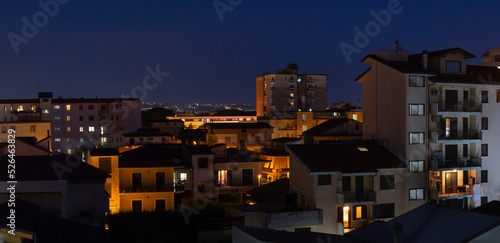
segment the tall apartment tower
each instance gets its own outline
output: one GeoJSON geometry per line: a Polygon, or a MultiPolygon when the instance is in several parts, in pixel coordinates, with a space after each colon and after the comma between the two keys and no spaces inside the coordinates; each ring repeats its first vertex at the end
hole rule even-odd
{"type": "Polygon", "coordinates": [[[483,58],[483,65],[485,66],[489,66],[500,67],[500,48],[492,48],[493,49],[489,49],[489,51],[483,53],[482,60],[483,58]]]}
{"type": "Polygon", "coordinates": [[[288,69],[279,70],[275,73],[264,74],[256,78],[256,100],[257,116],[275,116],[285,112],[310,111],[325,111],[327,107],[326,97],[327,86],[326,74],[298,74],[298,64],[288,64],[288,69]]]}
{"type": "Polygon", "coordinates": [[[372,65],[355,80],[363,85],[363,111],[364,120],[363,135],[364,139],[376,139],[407,164],[409,169],[400,172],[402,176],[395,176],[395,180],[404,179],[407,172],[405,202],[401,207],[408,211],[428,202],[464,209],[474,208],[492,200],[500,200],[500,195],[494,192],[500,184],[500,177],[495,176],[500,170],[500,151],[487,149],[499,147],[500,126],[494,126],[500,122],[500,101],[497,90],[500,84],[500,70],[496,67],[467,65],[465,60],[476,57],[472,54],[459,48],[425,52],[408,56],[407,51],[386,50],[378,51],[365,57],[361,62],[372,65]]]}

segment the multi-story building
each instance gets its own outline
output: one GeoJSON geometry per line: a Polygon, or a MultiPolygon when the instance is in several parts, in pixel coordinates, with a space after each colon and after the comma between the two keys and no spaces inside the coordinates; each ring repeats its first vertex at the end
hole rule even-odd
{"type": "Polygon", "coordinates": [[[51,137],[51,152],[56,153],[64,153],[71,154],[82,146],[91,147],[117,147],[125,144],[123,133],[133,132],[141,127],[141,104],[139,99],[106,98],[78,99],[54,99],[51,92],[39,93],[38,99],[14,99],[0,100],[0,141],[6,141],[9,129],[15,129],[18,136],[29,137],[34,137],[40,140],[51,137]]]}
{"type": "Polygon", "coordinates": [[[482,60],[483,58],[483,65],[485,66],[500,67],[500,48],[491,48],[493,49],[489,49],[489,51],[483,53],[482,60]]]}
{"type": "Polygon", "coordinates": [[[207,144],[210,146],[221,143],[225,143],[228,148],[235,148],[246,149],[258,152],[264,147],[264,141],[270,139],[273,131],[273,127],[267,123],[263,122],[256,122],[254,123],[208,123],[207,126],[208,130],[206,135],[207,139],[207,144]]]}
{"type": "Polygon", "coordinates": [[[326,94],[327,88],[326,74],[298,74],[298,64],[288,64],[288,69],[279,70],[275,73],[265,74],[256,78],[256,102],[257,116],[278,116],[283,113],[301,111],[325,111],[327,106],[326,102],[327,98],[326,94]]]}
{"type": "Polygon", "coordinates": [[[323,210],[322,224],[316,226],[315,231],[324,233],[341,234],[360,227],[375,220],[392,218],[405,212],[402,201],[406,200],[405,180],[407,173],[406,165],[386,149],[380,146],[374,141],[339,141],[329,144],[288,145],[287,150],[290,155],[290,190],[295,194],[296,202],[303,208],[317,208],[323,210]]]}
{"type": "Polygon", "coordinates": [[[65,153],[70,154],[82,146],[91,147],[116,147],[124,145],[127,141],[123,138],[123,133],[133,132],[140,128],[141,120],[140,107],[141,105],[139,99],[103,98],[97,98],[93,99],[51,99],[51,112],[52,150],[56,153],[65,153]]]}
{"type": "Polygon", "coordinates": [[[49,93],[39,93],[38,99],[8,99],[0,100],[0,141],[5,142],[8,140],[8,130],[11,129],[15,130],[17,136],[26,137],[34,137],[39,141],[50,136],[50,100],[53,94],[49,93]]]}
{"type": "Polygon", "coordinates": [[[491,200],[498,200],[499,196],[494,192],[500,183],[500,178],[488,177],[488,171],[499,171],[500,167],[495,162],[499,155],[497,151],[487,149],[498,145],[497,135],[500,131],[494,125],[500,120],[497,103],[494,98],[500,83],[500,70],[494,67],[467,65],[466,60],[476,56],[459,48],[430,52],[424,51],[420,54],[408,56],[407,51],[384,50],[365,57],[362,62],[372,66],[355,80],[363,85],[364,119],[363,138],[368,139],[378,139],[392,152],[408,163],[409,175],[406,184],[406,211],[411,210],[425,203],[430,202],[461,208],[469,209],[491,200]]]}

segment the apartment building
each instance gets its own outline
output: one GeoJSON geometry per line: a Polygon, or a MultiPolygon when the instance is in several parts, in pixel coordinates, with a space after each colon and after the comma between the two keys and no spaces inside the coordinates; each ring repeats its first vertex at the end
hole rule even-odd
{"type": "Polygon", "coordinates": [[[0,141],[5,143],[8,139],[8,130],[11,129],[15,130],[17,136],[26,137],[34,137],[39,141],[50,136],[50,101],[52,94],[50,93],[39,93],[38,99],[6,99],[0,100],[0,141]]]}
{"type": "Polygon", "coordinates": [[[174,169],[184,167],[184,165],[174,158],[175,150],[181,148],[173,147],[173,148],[161,145],[149,145],[140,147],[120,153],[114,148],[101,148],[93,149],[88,151],[86,161],[91,165],[109,173],[112,176],[106,180],[105,187],[106,191],[110,197],[109,201],[110,213],[117,213],[121,211],[132,211],[136,212],[160,210],[170,210],[174,209],[174,199],[175,195],[174,180],[174,169]]]}
{"type": "Polygon", "coordinates": [[[264,147],[264,141],[270,139],[273,131],[273,127],[267,123],[263,122],[255,122],[253,123],[210,123],[206,124],[208,129],[206,135],[207,141],[207,145],[212,146],[221,143],[225,143],[228,148],[235,148],[246,149],[258,152],[264,147]]]}
{"type": "Polygon", "coordinates": [[[70,154],[82,146],[91,147],[117,147],[126,144],[123,134],[136,131],[140,128],[141,120],[141,105],[139,99],[130,99],[97,98],[93,99],[51,99],[51,113],[52,149],[54,153],[65,153],[70,154]]]}
{"type": "Polygon", "coordinates": [[[339,141],[329,144],[288,145],[287,150],[290,155],[290,190],[296,194],[297,204],[304,208],[317,208],[323,210],[322,225],[316,225],[316,231],[321,233],[342,234],[362,226],[375,220],[385,220],[405,213],[402,201],[407,200],[405,183],[407,174],[406,164],[386,149],[380,146],[374,141],[339,141]]]}
{"type": "Polygon", "coordinates": [[[365,57],[362,62],[372,66],[355,80],[363,85],[364,130],[362,135],[366,139],[377,139],[391,151],[408,163],[409,175],[406,184],[406,210],[410,210],[429,202],[465,209],[474,208],[490,200],[499,200],[499,195],[495,193],[500,182],[494,175],[500,168],[496,162],[497,151],[487,149],[497,147],[500,129],[493,125],[499,121],[497,104],[499,100],[495,98],[500,82],[500,70],[495,67],[475,66],[466,64],[467,59],[474,58],[474,55],[460,48],[454,48],[430,52],[424,51],[418,54],[408,56],[407,51],[386,50],[378,51],[365,57]]]}
{"type": "Polygon", "coordinates": [[[483,52],[483,56],[482,57],[483,61],[483,65],[485,66],[500,67],[500,48],[492,48],[485,52],[483,52]]]}
{"type": "Polygon", "coordinates": [[[7,142],[8,129],[15,129],[18,136],[27,137],[35,137],[38,141],[50,137],[51,141],[50,145],[52,153],[64,153],[71,154],[83,146],[90,147],[117,147],[125,144],[123,133],[135,132],[141,125],[141,104],[138,99],[100,98],[63,99],[60,97],[54,100],[52,92],[40,92],[37,99],[10,99],[0,100],[0,141],[7,142]]]}
{"type": "Polygon", "coordinates": [[[298,74],[298,64],[288,64],[288,69],[279,70],[275,73],[264,74],[256,78],[256,102],[257,116],[278,116],[287,112],[306,111],[325,111],[327,107],[326,99],[327,86],[326,74],[307,74],[307,71],[303,74],[298,74]]]}

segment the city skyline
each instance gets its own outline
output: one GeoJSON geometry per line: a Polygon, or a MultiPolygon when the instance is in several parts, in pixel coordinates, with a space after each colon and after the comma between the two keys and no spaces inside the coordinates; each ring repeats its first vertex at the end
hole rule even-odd
{"type": "Polygon", "coordinates": [[[467,3],[455,8],[447,2],[427,4],[414,1],[359,2],[355,3],[311,2],[292,1],[287,4],[246,1],[194,1],[190,2],[154,1],[147,4],[126,1],[119,5],[97,2],[54,1],[37,2],[9,2],[4,5],[3,24],[0,29],[4,36],[0,41],[0,77],[5,85],[0,93],[1,99],[35,97],[38,91],[53,91],[55,96],[72,97],[111,97],[136,96],[145,101],[180,103],[255,103],[255,78],[267,72],[279,69],[289,63],[298,63],[299,73],[323,73],[328,75],[328,104],[341,101],[361,105],[361,86],[352,82],[365,68],[360,59],[375,50],[395,48],[394,39],[399,37],[399,44],[411,54],[420,53],[423,45],[430,51],[461,46],[477,56],[468,64],[481,64],[481,53],[497,46],[495,34],[490,31],[498,25],[494,18],[498,3],[467,3]],[[160,72],[161,83],[153,75],[160,72]],[[149,75],[149,83],[142,82],[149,75]]]}

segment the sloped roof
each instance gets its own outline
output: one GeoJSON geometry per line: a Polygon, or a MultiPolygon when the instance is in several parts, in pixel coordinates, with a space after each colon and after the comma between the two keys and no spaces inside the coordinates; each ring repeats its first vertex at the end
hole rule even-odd
{"type": "Polygon", "coordinates": [[[275,230],[258,228],[243,226],[238,226],[236,225],[232,227],[240,230],[253,238],[263,242],[284,243],[293,243],[316,242],[327,242],[351,243],[365,242],[363,241],[346,236],[337,235],[320,233],[312,232],[291,232],[275,230]]]}
{"type": "Polygon", "coordinates": [[[254,111],[246,111],[236,110],[232,109],[234,110],[222,110],[218,111],[212,115],[210,116],[256,116],[256,112],[254,111]]]}
{"type": "Polygon", "coordinates": [[[225,157],[219,157],[215,158],[215,163],[246,163],[255,162],[259,163],[270,162],[269,160],[261,159],[258,153],[244,149],[228,148],[226,152],[227,156],[225,157]]]}
{"type": "MultiPolygon", "coordinates": [[[[63,154],[51,156],[15,156],[16,174],[15,180],[20,181],[54,180],[59,180],[58,174],[60,174],[63,180],[94,179],[110,178],[109,174],[93,166],[83,162],[78,162],[78,160],[71,156],[63,154]],[[69,167],[71,171],[64,170],[64,166],[69,167]],[[77,166],[69,166],[70,163],[72,165],[77,164],[77,166]]],[[[3,156],[0,160],[0,166],[7,169],[8,160],[8,156],[3,156]]],[[[11,180],[7,178],[8,174],[6,173],[0,173],[0,180],[4,181],[11,180]]]]}
{"type": "Polygon", "coordinates": [[[362,173],[367,172],[376,172],[380,169],[391,169],[406,168],[406,164],[400,160],[386,149],[378,145],[372,141],[341,141],[336,143],[326,144],[287,145],[290,151],[298,157],[309,169],[311,173],[318,172],[362,173]],[[365,148],[369,151],[360,151],[360,148],[365,148]]]}
{"type": "Polygon", "coordinates": [[[207,123],[208,126],[213,129],[267,129],[274,128],[274,127],[264,122],[251,122],[245,123],[241,122],[243,123],[207,123]]]}
{"type": "MultiPolygon", "coordinates": [[[[369,55],[362,59],[362,63],[363,62],[368,59],[371,59],[377,62],[381,63],[398,71],[404,74],[423,74],[432,75],[436,74],[436,72],[430,69],[424,69],[421,65],[414,62],[400,61],[388,61],[378,57],[375,55],[369,55]]],[[[359,77],[355,80],[355,81],[359,79],[359,77]]]]}
{"type": "Polygon", "coordinates": [[[123,162],[131,161],[132,162],[143,162],[148,161],[155,162],[167,162],[171,163],[175,158],[180,159],[182,158],[182,149],[181,145],[161,144],[148,144],[134,149],[123,152],[120,155],[120,167],[123,162]]]}
{"type": "Polygon", "coordinates": [[[90,155],[93,156],[114,156],[119,155],[119,153],[118,149],[114,148],[94,148],[90,150],[90,155]]]}
{"type": "Polygon", "coordinates": [[[254,202],[258,204],[265,203],[286,203],[286,192],[289,191],[289,178],[283,178],[278,180],[277,180],[262,186],[253,189],[247,192],[247,199],[254,202]]]}
{"type": "MultiPolygon", "coordinates": [[[[39,206],[17,199],[15,207],[16,209],[16,231],[27,231],[35,233],[37,243],[65,243],[69,242],[76,243],[101,242],[117,242],[112,236],[110,231],[97,227],[61,218],[41,214],[39,206]]],[[[0,225],[7,225],[10,208],[6,203],[0,204],[0,225]]]]}
{"type": "Polygon", "coordinates": [[[434,77],[431,77],[430,80],[437,83],[445,83],[462,84],[485,85],[500,85],[500,70],[496,67],[484,66],[470,65],[466,65],[466,74],[450,74],[442,73],[438,74],[434,77]]]}
{"type": "Polygon", "coordinates": [[[500,217],[500,201],[495,200],[476,208],[472,210],[474,212],[486,214],[500,217]]]}
{"type": "Polygon", "coordinates": [[[343,124],[347,124],[352,119],[342,118],[333,118],[335,119],[330,119],[304,132],[305,134],[316,135],[321,135],[330,130],[334,128],[343,124]]]}
{"type": "Polygon", "coordinates": [[[492,227],[500,225],[500,217],[493,216],[462,210],[449,208],[442,206],[431,204],[426,204],[417,208],[387,222],[372,223],[346,234],[348,236],[371,242],[394,242],[393,224],[398,223],[402,224],[402,242],[464,242],[476,237],[492,227]]]}
{"type": "Polygon", "coordinates": [[[189,153],[192,155],[199,154],[197,155],[204,154],[214,154],[208,145],[187,145],[186,147],[189,153]]]}
{"type": "MultiPolygon", "coordinates": [[[[452,48],[440,50],[429,52],[427,53],[428,57],[444,55],[449,53],[456,52],[460,52],[467,58],[472,58],[476,57],[475,55],[462,49],[458,47],[454,47],[456,48],[452,48]]],[[[409,59],[421,59],[422,53],[416,53],[418,54],[409,55],[409,59]]]]}

